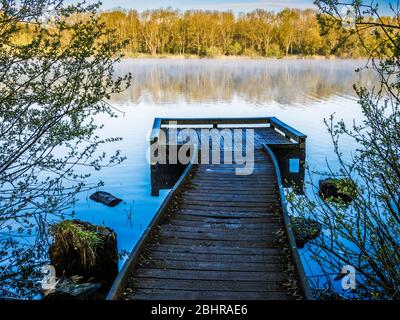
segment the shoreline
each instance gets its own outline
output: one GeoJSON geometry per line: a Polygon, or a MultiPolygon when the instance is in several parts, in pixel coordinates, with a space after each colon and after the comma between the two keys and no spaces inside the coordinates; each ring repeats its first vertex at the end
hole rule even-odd
{"type": "Polygon", "coordinates": [[[338,57],[333,55],[329,56],[313,55],[309,55],[305,56],[301,55],[293,55],[278,57],[270,56],[272,57],[256,56],[247,56],[241,55],[237,56],[233,56],[224,55],[212,57],[193,55],[182,55],[164,54],[166,55],[159,54],[155,55],[147,54],[141,54],[124,54],[122,59],[163,59],[167,60],[169,59],[180,60],[178,59],[187,60],[326,60],[330,61],[335,60],[365,60],[365,57],[358,57],[360,58],[350,57],[347,58],[343,57],[338,57]]]}

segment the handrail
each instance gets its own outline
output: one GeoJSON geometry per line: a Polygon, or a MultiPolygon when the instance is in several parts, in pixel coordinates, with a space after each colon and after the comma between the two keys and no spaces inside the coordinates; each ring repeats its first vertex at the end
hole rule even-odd
{"type": "Polygon", "coordinates": [[[158,140],[159,138],[159,134],[161,127],[162,119],[160,118],[155,118],[154,121],[152,129],[150,136],[150,142],[152,143],[158,140]]]}
{"type": "Polygon", "coordinates": [[[162,126],[171,123],[169,122],[174,122],[178,125],[213,125],[213,127],[218,127],[218,125],[225,125],[246,124],[250,125],[261,124],[269,124],[273,128],[278,130],[284,135],[288,138],[292,139],[300,144],[304,142],[307,136],[299,131],[288,125],[275,117],[247,117],[245,118],[155,118],[152,131],[150,137],[150,142],[152,143],[158,140],[160,130],[162,126]]]}
{"type": "Polygon", "coordinates": [[[197,147],[195,146],[192,158],[190,162],[181,176],[162,203],[151,221],[145,231],[140,238],[126,260],[118,275],[114,281],[112,286],[106,297],[106,300],[117,300],[122,290],[129,278],[130,272],[134,266],[138,261],[141,253],[143,249],[150,239],[151,233],[155,226],[159,224],[167,211],[168,205],[170,202],[179,191],[184,182],[188,179],[189,175],[193,168],[194,159],[196,158],[197,154],[197,147]]]}
{"type": "Polygon", "coordinates": [[[270,123],[272,127],[277,129],[283,132],[287,137],[291,138],[297,142],[300,143],[304,142],[304,140],[308,137],[299,131],[288,125],[275,117],[271,117],[270,119],[270,123]]]}
{"type": "Polygon", "coordinates": [[[291,225],[289,216],[287,210],[286,205],[286,200],[282,185],[281,173],[279,167],[278,162],[273,152],[266,144],[262,144],[263,148],[269,155],[275,169],[276,175],[282,207],[283,217],[287,235],[289,241],[289,245],[292,258],[297,270],[298,279],[300,284],[300,287],[303,293],[304,300],[314,300],[314,298],[306,276],[306,274],[299,254],[294,235],[291,225]]]}
{"type": "Polygon", "coordinates": [[[226,117],[228,118],[162,118],[162,124],[167,124],[170,122],[175,122],[182,125],[187,124],[196,125],[207,124],[211,125],[216,124],[269,124],[270,122],[268,117],[255,117],[243,118],[235,117],[237,118],[232,118],[226,117]]]}

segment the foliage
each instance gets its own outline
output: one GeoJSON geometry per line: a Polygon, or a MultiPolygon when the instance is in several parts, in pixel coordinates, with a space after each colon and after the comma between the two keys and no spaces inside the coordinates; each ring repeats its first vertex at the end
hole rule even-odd
{"type": "Polygon", "coordinates": [[[343,179],[332,178],[322,181],[335,190],[331,195],[329,191],[325,195],[322,189],[321,191],[321,185],[320,188],[319,193],[325,202],[334,202],[338,205],[342,205],[346,207],[348,203],[350,203],[357,195],[357,187],[351,179],[345,178],[343,179]]]}
{"type": "MultiPolygon", "coordinates": [[[[118,40],[129,39],[129,43],[123,51],[130,56],[140,53],[155,55],[164,55],[168,54],[205,56],[208,49],[217,48],[225,55],[246,55],[246,52],[256,52],[255,56],[276,57],[287,55],[329,55],[334,54],[340,57],[364,57],[368,55],[357,41],[347,41],[345,46],[338,47],[339,39],[345,38],[346,34],[341,28],[330,28],[324,29],[320,27],[319,20],[330,19],[326,14],[318,14],[313,10],[285,9],[277,13],[261,9],[256,10],[236,16],[231,12],[206,11],[198,10],[182,12],[169,8],[167,9],[147,10],[141,13],[134,10],[116,10],[101,13],[101,19],[111,28],[115,29],[118,40]]],[[[372,47],[375,43],[375,39],[369,32],[365,32],[365,39],[372,47]]]]}
{"type": "Polygon", "coordinates": [[[380,86],[373,89],[355,87],[364,118],[354,122],[350,128],[343,121],[335,122],[333,116],[326,122],[340,166],[338,172],[329,170],[328,175],[344,178],[348,181],[344,187],[345,191],[356,196],[349,207],[331,201],[326,203],[316,195],[318,187],[314,181],[316,177],[310,170],[310,188],[313,192],[304,197],[289,196],[292,213],[311,218],[323,224],[324,232],[308,248],[312,257],[320,266],[327,286],[333,287],[331,274],[340,273],[345,264],[353,266],[357,274],[357,286],[355,290],[346,294],[359,298],[376,299],[400,299],[400,125],[399,93],[400,85],[398,76],[400,68],[398,44],[400,38],[399,11],[392,10],[397,19],[386,19],[381,17],[379,8],[375,2],[364,4],[358,1],[340,4],[336,1],[316,1],[324,18],[320,20],[322,28],[328,30],[340,29],[342,37],[337,39],[338,49],[349,44],[361,46],[368,55],[369,60],[366,67],[375,70],[380,80],[380,86]],[[358,147],[349,159],[341,151],[341,140],[343,136],[356,142],[358,147]],[[366,38],[366,34],[374,38],[374,47],[366,38]]]}
{"type": "Polygon", "coordinates": [[[89,268],[95,265],[96,261],[96,251],[97,247],[102,245],[102,239],[93,231],[85,230],[79,225],[73,221],[69,220],[65,220],[50,227],[50,233],[54,238],[53,251],[55,255],[64,255],[72,251],[76,251],[80,254],[81,263],[84,268],[89,268]]]}
{"type": "Polygon", "coordinates": [[[212,58],[217,57],[222,55],[222,51],[218,48],[213,46],[211,47],[206,49],[205,56],[209,58],[212,58]]]}
{"type": "Polygon", "coordinates": [[[227,51],[228,55],[237,56],[241,54],[242,52],[242,46],[237,42],[233,43],[235,44],[230,44],[227,51]]]}
{"type": "Polygon", "coordinates": [[[281,52],[280,47],[278,44],[272,43],[269,47],[269,56],[277,58],[279,58],[283,56],[282,50],[281,52]]]}
{"type": "Polygon", "coordinates": [[[114,78],[114,65],[121,57],[120,52],[127,44],[118,40],[117,35],[103,24],[97,14],[98,5],[64,5],[60,0],[37,0],[23,1],[1,0],[0,5],[0,150],[0,283],[0,295],[15,296],[29,294],[36,285],[29,279],[46,258],[46,233],[48,220],[61,216],[74,202],[77,193],[95,186],[86,184],[90,169],[98,170],[105,166],[118,164],[124,158],[118,153],[110,155],[95,153],[102,144],[119,140],[115,138],[101,139],[95,134],[101,127],[94,122],[97,115],[104,114],[115,117],[115,110],[106,102],[111,94],[121,92],[130,84],[130,75],[120,78],[114,78]],[[85,173],[80,174],[74,169],[78,166],[86,167],[85,173]]]}
{"type": "Polygon", "coordinates": [[[243,55],[245,56],[254,58],[256,57],[260,57],[258,52],[255,50],[250,48],[246,48],[245,50],[244,48],[243,55]]]}
{"type": "MultiPolygon", "coordinates": [[[[328,27],[334,20],[327,13],[318,13],[311,9],[285,9],[277,13],[261,9],[235,16],[232,12],[204,11],[199,10],[182,12],[170,8],[166,9],[148,10],[140,13],[134,10],[116,10],[99,13],[99,17],[110,28],[115,29],[115,35],[119,41],[129,40],[123,51],[129,56],[134,56],[140,53],[163,56],[168,54],[205,56],[208,49],[217,48],[225,55],[246,55],[245,52],[257,52],[256,56],[275,57],[286,55],[329,55],[334,54],[340,57],[366,57],[367,53],[363,46],[357,41],[350,39],[343,41],[347,36],[347,31],[336,27],[332,28],[328,27]]],[[[373,33],[368,30],[362,30],[364,41],[370,47],[376,46],[376,38],[373,33]]],[[[29,39],[32,31],[28,28],[16,37],[16,41],[23,42],[29,39]]],[[[390,47],[380,47],[384,54],[390,47]]],[[[385,20],[391,21],[395,18],[384,17],[385,20]]],[[[87,15],[83,13],[77,15],[87,15]]]]}

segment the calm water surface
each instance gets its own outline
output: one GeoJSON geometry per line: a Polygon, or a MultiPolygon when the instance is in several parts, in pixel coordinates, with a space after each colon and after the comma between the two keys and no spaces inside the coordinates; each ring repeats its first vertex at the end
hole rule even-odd
{"type": "MultiPolygon", "coordinates": [[[[361,114],[352,85],[355,83],[370,86],[374,84],[373,74],[367,72],[355,73],[355,69],[364,65],[364,61],[275,60],[179,60],[134,59],[123,61],[117,68],[117,73],[132,72],[134,79],[133,86],[122,94],[112,97],[111,104],[122,112],[118,119],[98,118],[105,126],[100,135],[122,137],[123,141],[107,146],[106,151],[111,153],[119,148],[127,158],[121,165],[94,172],[91,179],[96,182],[102,180],[106,185],[100,189],[111,192],[125,201],[115,208],[109,208],[89,200],[90,193],[82,194],[74,209],[78,218],[98,224],[109,226],[117,232],[119,249],[130,251],[143,232],[166,195],[168,191],[162,190],[159,197],[151,197],[150,170],[146,157],[148,138],[154,117],[232,117],[275,116],[307,135],[307,161],[312,168],[323,170],[328,159],[333,168],[337,165],[328,133],[322,121],[334,113],[336,118],[350,122],[354,119],[361,119],[361,114]]],[[[349,154],[354,148],[352,142],[343,140],[343,150],[349,154]]]]}

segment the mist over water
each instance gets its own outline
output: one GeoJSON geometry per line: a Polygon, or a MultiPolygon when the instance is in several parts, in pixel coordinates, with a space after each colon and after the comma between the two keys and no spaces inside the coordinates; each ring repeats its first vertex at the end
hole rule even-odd
{"type": "Polygon", "coordinates": [[[260,60],[240,59],[215,60],[209,59],[190,60],[178,59],[174,60],[166,59],[133,59],[124,61],[117,69],[118,75],[129,70],[134,74],[134,85],[122,94],[113,97],[113,103],[138,103],[143,102],[157,104],[164,104],[181,102],[189,104],[204,103],[230,103],[236,98],[241,99],[247,103],[264,105],[271,102],[282,104],[302,104],[316,102],[336,96],[354,95],[353,84],[357,83],[371,85],[374,81],[374,76],[372,72],[355,73],[356,67],[362,67],[365,62],[358,60],[272,60],[264,59],[260,60]]]}

